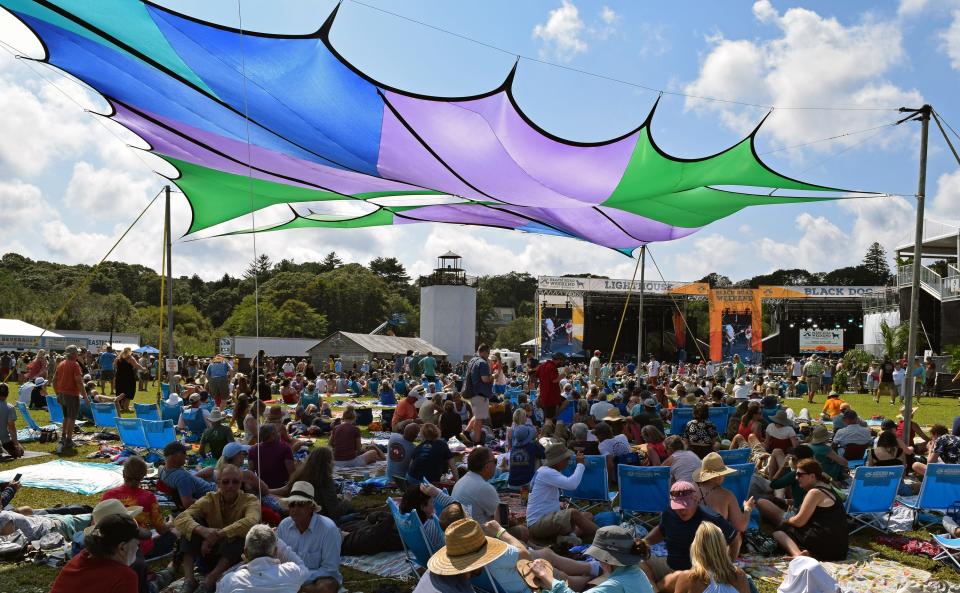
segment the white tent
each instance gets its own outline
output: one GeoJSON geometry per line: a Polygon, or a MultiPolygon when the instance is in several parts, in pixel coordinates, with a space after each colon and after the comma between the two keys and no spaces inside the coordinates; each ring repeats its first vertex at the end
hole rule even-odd
{"type": "Polygon", "coordinates": [[[17,319],[0,319],[0,350],[29,350],[41,348],[62,347],[59,342],[63,341],[63,336],[17,319]]]}
{"type": "Polygon", "coordinates": [[[532,347],[536,346],[536,340],[535,338],[521,344],[522,347],[532,347]]]}

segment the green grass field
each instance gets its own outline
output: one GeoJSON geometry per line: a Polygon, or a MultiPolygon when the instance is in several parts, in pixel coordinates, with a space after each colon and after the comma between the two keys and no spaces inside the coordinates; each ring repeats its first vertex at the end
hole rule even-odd
{"type": "MultiPolygon", "coordinates": [[[[43,565],[0,563],[0,593],[46,593],[59,570],[43,565]]],[[[868,530],[851,537],[852,545],[874,550],[882,557],[898,561],[906,565],[929,571],[938,579],[960,583],[960,574],[945,565],[923,557],[898,552],[875,543],[875,533],[868,530]]],[[[22,488],[14,500],[14,505],[41,508],[55,505],[76,503],[94,505],[99,501],[100,495],[83,496],[56,490],[28,488],[22,488]]],[[[950,426],[953,419],[960,411],[956,400],[943,398],[924,398],[916,416],[923,427],[939,422],[950,426]]],[[[386,581],[395,584],[402,590],[412,589],[411,584],[384,578],[342,567],[346,587],[351,591],[371,592],[386,581]]],[[[848,394],[843,397],[862,416],[868,418],[878,414],[895,419],[899,406],[891,406],[889,401],[876,405],[868,395],[848,394]]],[[[812,416],[818,416],[825,397],[819,395],[812,406],[804,400],[788,400],[787,405],[798,412],[804,407],[808,407],[812,416]]],[[[53,460],[57,456],[46,456],[37,458],[0,463],[0,471],[53,460]]],[[[354,497],[353,503],[362,509],[383,505],[384,495],[354,497]]],[[[98,445],[79,446],[77,455],[69,458],[79,461],[103,462],[85,457],[98,450],[98,445]]],[[[53,452],[56,443],[25,443],[27,450],[53,452]]],[[[41,426],[50,422],[46,411],[32,411],[31,415],[41,426]]],[[[761,593],[773,593],[777,586],[764,582],[758,582],[761,593]]],[[[138,392],[137,400],[141,402],[154,401],[155,393],[138,392]]],[[[10,402],[15,401],[17,384],[10,383],[10,402]]],[[[921,532],[908,534],[916,537],[929,538],[927,534],[921,532]]],[[[27,425],[22,418],[18,418],[17,428],[23,428],[27,425]]]]}

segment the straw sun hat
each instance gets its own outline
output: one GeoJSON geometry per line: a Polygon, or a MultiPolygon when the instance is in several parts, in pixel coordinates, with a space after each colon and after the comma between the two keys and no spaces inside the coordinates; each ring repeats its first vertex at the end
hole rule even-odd
{"type": "Polygon", "coordinates": [[[702,459],[701,466],[693,471],[692,477],[695,482],[705,482],[718,477],[736,473],[736,470],[727,467],[719,454],[715,452],[711,452],[702,459]]]}
{"type": "Polygon", "coordinates": [[[485,536],[479,524],[472,519],[461,519],[449,525],[445,531],[445,537],[446,545],[436,552],[428,561],[428,569],[435,574],[445,576],[453,576],[467,573],[483,567],[503,555],[507,550],[507,544],[503,541],[485,536]]]}

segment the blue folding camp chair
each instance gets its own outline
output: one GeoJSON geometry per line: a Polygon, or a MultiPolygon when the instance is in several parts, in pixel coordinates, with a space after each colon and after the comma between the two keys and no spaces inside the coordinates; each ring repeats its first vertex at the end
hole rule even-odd
{"type": "Polygon", "coordinates": [[[718,453],[724,462],[724,464],[728,466],[738,464],[743,464],[749,461],[751,450],[750,448],[739,448],[737,449],[719,450],[718,453]]]}
{"type": "Polygon", "coordinates": [[[163,399],[168,399],[170,394],[170,388],[168,383],[162,383],[161,381],[160,386],[163,399]]]}
{"type": "Polygon", "coordinates": [[[91,410],[95,426],[105,429],[108,428],[116,428],[116,422],[118,415],[115,404],[111,403],[92,403],[91,410]]]}
{"type": "Polygon", "coordinates": [[[954,563],[958,570],[960,570],[960,538],[950,538],[941,534],[934,534],[933,537],[935,542],[941,547],[941,551],[932,559],[937,560],[944,560],[948,559],[954,563]]]}
{"type": "Polygon", "coordinates": [[[678,435],[682,434],[686,424],[693,419],[693,408],[674,408],[672,412],[670,431],[670,435],[678,435]]]}
{"type": "Polygon", "coordinates": [[[26,404],[18,401],[17,404],[17,409],[21,416],[25,421],[30,429],[34,431],[40,431],[44,428],[57,428],[54,424],[47,425],[46,427],[41,427],[32,417],[26,404]]]}
{"type": "Polygon", "coordinates": [[[171,420],[176,424],[179,420],[183,409],[183,405],[169,405],[165,403],[161,403],[161,420],[171,420]]]}
{"type": "Polygon", "coordinates": [[[147,420],[141,420],[142,429],[146,439],[147,445],[150,449],[162,450],[167,444],[176,440],[176,434],[173,421],[169,420],[159,420],[155,421],[147,420]]]}
{"type": "Polygon", "coordinates": [[[890,516],[904,472],[904,466],[867,467],[862,466],[857,468],[852,478],[852,485],[845,503],[845,509],[848,515],[860,525],[850,533],[855,533],[867,526],[887,533],[890,516]],[[882,520],[878,515],[886,515],[882,520]]]}
{"type": "Polygon", "coordinates": [[[415,510],[402,514],[393,498],[387,497],[387,503],[393,517],[409,562],[415,574],[419,577],[421,571],[426,570],[427,563],[432,554],[424,533],[422,524],[415,510]]]}
{"type": "Polygon", "coordinates": [[[717,406],[709,408],[709,420],[713,422],[721,436],[725,436],[726,434],[728,422],[730,417],[735,410],[735,408],[730,406],[717,406]]]}
{"type": "Polygon", "coordinates": [[[918,525],[925,527],[935,524],[939,519],[920,521],[921,511],[934,511],[945,512],[955,501],[960,500],[960,464],[933,463],[927,465],[919,495],[906,497],[898,496],[897,500],[902,504],[915,511],[914,530],[918,525]]]}
{"type": "Polygon", "coordinates": [[[134,408],[136,417],[145,420],[153,420],[151,421],[161,420],[160,414],[156,405],[152,404],[148,404],[134,403],[134,408]]]}
{"type": "Polygon", "coordinates": [[[658,518],[660,513],[669,507],[670,467],[655,467],[619,465],[617,469],[620,492],[620,510],[621,520],[627,520],[649,526],[653,520],[658,518]]]}
{"type": "Polygon", "coordinates": [[[727,467],[737,472],[724,477],[723,483],[723,487],[732,492],[738,501],[738,506],[742,507],[744,502],[748,497],[751,479],[756,470],[754,463],[747,463],[743,464],[727,464],[727,467]]]}
{"type": "Polygon", "coordinates": [[[557,421],[563,421],[567,427],[571,426],[573,423],[574,412],[576,407],[576,401],[570,401],[566,407],[561,410],[558,414],[556,418],[557,421]]]}
{"type": "Polygon", "coordinates": [[[47,407],[50,417],[50,421],[55,424],[62,424],[64,420],[64,413],[62,407],[57,400],[55,396],[46,395],[47,407]]]}
{"type": "Polygon", "coordinates": [[[116,418],[116,425],[121,441],[125,446],[130,447],[148,448],[149,446],[143,429],[142,422],[139,418],[116,418]]]}
{"type": "Polygon", "coordinates": [[[862,458],[858,459],[848,460],[848,468],[852,470],[866,465],[870,452],[869,448],[863,452],[862,458]]]}
{"type": "MultiPolygon", "coordinates": [[[[584,459],[585,470],[579,485],[575,490],[563,490],[561,494],[569,499],[572,505],[581,510],[586,510],[599,505],[608,505],[612,511],[612,504],[618,493],[609,491],[609,481],[606,457],[602,455],[586,455],[584,459]]],[[[573,474],[576,468],[576,463],[572,460],[563,471],[564,475],[569,476],[573,474]]]]}

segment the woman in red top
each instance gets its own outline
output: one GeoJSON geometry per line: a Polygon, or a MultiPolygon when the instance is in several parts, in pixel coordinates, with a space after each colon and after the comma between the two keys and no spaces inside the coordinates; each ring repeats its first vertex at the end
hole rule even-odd
{"type": "Polygon", "coordinates": [[[130,566],[136,559],[139,546],[137,523],[127,515],[109,515],[101,520],[84,538],[85,549],[71,559],[59,573],[49,593],[73,593],[83,591],[97,591],[97,593],[138,593],[138,578],[135,572],[130,566]]]}
{"type": "Polygon", "coordinates": [[[660,466],[668,458],[670,454],[667,450],[664,442],[665,438],[664,434],[656,427],[652,425],[646,425],[641,430],[642,437],[646,445],[647,461],[649,466],[660,466]]]}
{"type": "Polygon", "coordinates": [[[754,402],[749,404],[747,411],[743,416],[736,435],[733,439],[730,446],[731,449],[746,446],[749,442],[750,434],[755,435],[758,441],[763,442],[764,438],[762,419],[762,412],[759,404],[754,402]]]}
{"type": "Polygon", "coordinates": [[[291,384],[291,380],[288,378],[284,378],[281,383],[280,394],[284,403],[287,404],[295,404],[299,402],[299,392],[291,384]]]}
{"type": "Polygon", "coordinates": [[[155,529],[160,536],[157,540],[147,539],[141,541],[141,550],[145,557],[165,554],[172,550],[175,538],[166,535],[170,530],[170,526],[165,522],[155,495],[151,492],[140,487],[141,482],[148,472],[146,463],[140,456],[131,456],[124,463],[122,472],[125,485],[105,491],[101,500],[114,499],[120,500],[126,508],[140,507],[144,510],[136,518],[138,525],[146,529],[155,529]],[[160,548],[154,553],[155,541],[160,544],[160,548]]]}

